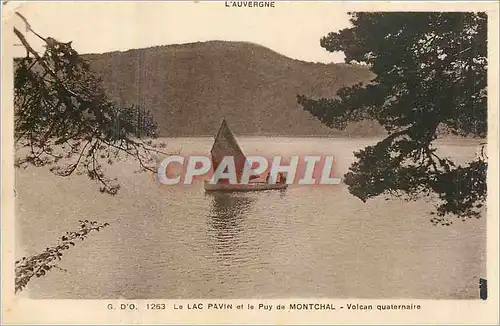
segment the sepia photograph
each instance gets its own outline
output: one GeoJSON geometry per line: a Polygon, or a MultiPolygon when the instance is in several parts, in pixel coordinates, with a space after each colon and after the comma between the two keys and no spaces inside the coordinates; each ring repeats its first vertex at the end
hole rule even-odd
{"type": "MultiPolygon", "coordinates": [[[[492,118],[489,79],[491,11],[464,6],[459,10],[397,10],[366,10],[361,5],[317,2],[248,1],[116,2],[26,2],[5,13],[10,1],[4,4],[3,20],[10,22],[3,34],[3,48],[9,47],[10,62],[2,50],[2,66],[11,65],[8,78],[3,75],[2,93],[11,88],[11,104],[2,103],[2,121],[9,110],[11,127],[2,129],[2,162],[12,153],[12,171],[2,170],[13,178],[11,188],[2,183],[2,207],[9,191],[14,215],[9,233],[13,240],[9,275],[13,298],[35,300],[148,300],[139,310],[179,309],[178,300],[188,300],[183,309],[235,310],[231,300],[287,300],[282,309],[289,311],[408,311],[422,308],[414,300],[451,300],[481,303],[498,296],[498,275],[491,275],[488,244],[490,221],[498,207],[491,207],[491,170],[498,170],[497,113],[492,118]],[[11,144],[5,145],[8,130],[11,144]]],[[[281,307],[263,302],[254,309],[273,312],[281,307]]],[[[107,310],[119,309],[118,303],[109,304],[107,310]]]]}

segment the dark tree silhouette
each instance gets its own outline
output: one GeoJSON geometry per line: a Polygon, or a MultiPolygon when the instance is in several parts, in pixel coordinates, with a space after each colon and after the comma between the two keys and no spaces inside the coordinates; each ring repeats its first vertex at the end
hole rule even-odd
{"type": "MultiPolygon", "coordinates": [[[[19,30],[14,27],[14,33],[26,50],[26,55],[22,58],[15,58],[14,95],[14,126],[16,149],[16,167],[49,165],[54,173],[61,176],[68,176],[75,172],[87,174],[89,178],[99,182],[101,192],[115,195],[120,187],[116,180],[106,177],[103,170],[103,164],[111,164],[116,160],[132,157],[137,160],[142,170],[155,172],[154,165],[156,154],[163,154],[160,149],[164,144],[155,144],[152,139],[145,139],[141,137],[155,138],[157,125],[149,111],[135,106],[120,108],[108,99],[100,80],[91,71],[89,65],[72,47],[71,42],[67,43],[60,42],[50,37],[45,38],[34,31],[26,19],[21,14],[15,13],[24,21],[27,30],[45,43],[45,50],[43,54],[38,53],[19,30]]],[[[84,240],[90,232],[100,230],[109,224],[85,220],[78,231],[67,232],[56,246],[47,247],[45,251],[16,261],[15,266],[15,292],[23,290],[34,276],[39,277],[54,269],[60,269],[57,264],[66,250],[75,245],[75,240],[79,239],[84,240]]]]}
{"type": "Polygon", "coordinates": [[[330,51],[343,51],[346,57],[345,62],[367,64],[375,76],[369,84],[341,88],[334,99],[311,99],[299,94],[298,101],[304,108],[330,127],[342,129],[350,122],[368,119],[378,121],[388,131],[388,136],[376,144],[355,153],[357,159],[345,176],[350,192],[364,201],[370,198],[384,194],[401,196],[410,200],[423,195],[435,195],[439,198],[433,223],[449,223],[445,216],[450,214],[465,218],[478,217],[486,197],[486,182],[487,162],[483,152],[474,161],[462,166],[445,157],[440,157],[433,142],[442,128],[456,135],[486,138],[487,130],[487,17],[486,13],[456,12],[382,13],[350,13],[352,27],[331,33],[321,39],[321,46],[330,51]]]}
{"type": "Polygon", "coordinates": [[[57,262],[61,261],[64,251],[68,250],[73,246],[75,246],[75,241],[78,240],[84,241],[90,232],[97,231],[97,232],[110,225],[107,223],[102,224],[96,221],[80,220],[80,226],[78,230],[66,232],[57,245],[46,248],[42,253],[33,255],[28,257],[23,257],[15,262],[15,292],[19,292],[24,289],[33,277],[40,277],[46,275],[46,273],[53,269],[65,270],[59,267],[57,262]]]}
{"type": "Polygon", "coordinates": [[[25,22],[28,30],[45,43],[45,51],[40,55],[28,42],[26,38],[18,29],[14,28],[14,32],[26,50],[26,56],[15,60],[14,96],[15,118],[15,141],[18,148],[16,166],[33,165],[37,166],[50,165],[53,172],[62,176],[69,176],[74,172],[87,174],[90,178],[99,182],[101,191],[115,195],[120,187],[116,180],[105,176],[102,164],[111,163],[115,160],[131,156],[138,161],[141,169],[156,172],[153,165],[156,154],[161,153],[160,148],[163,144],[155,145],[152,140],[146,140],[138,137],[156,137],[156,124],[150,112],[134,106],[126,108],[117,107],[107,96],[99,78],[95,77],[88,64],[72,47],[71,42],[67,43],[60,42],[50,37],[45,38],[34,31],[24,17],[17,13],[25,22]]]}

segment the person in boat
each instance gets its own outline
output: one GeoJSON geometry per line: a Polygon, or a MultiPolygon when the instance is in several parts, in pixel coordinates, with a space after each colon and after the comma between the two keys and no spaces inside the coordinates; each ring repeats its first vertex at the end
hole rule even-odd
{"type": "Polygon", "coordinates": [[[277,177],[276,184],[282,184],[286,183],[286,178],[284,174],[280,172],[280,173],[277,174],[277,177]]]}
{"type": "MultiPolygon", "coordinates": [[[[286,182],[286,178],[283,173],[279,172],[277,176],[276,184],[285,184],[286,182]]],[[[270,177],[270,173],[269,172],[266,178],[266,183],[269,184],[270,177]]]]}

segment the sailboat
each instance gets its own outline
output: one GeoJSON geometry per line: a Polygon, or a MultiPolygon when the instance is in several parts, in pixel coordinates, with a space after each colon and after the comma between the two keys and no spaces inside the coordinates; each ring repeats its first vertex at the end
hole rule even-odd
{"type": "Polygon", "coordinates": [[[230,156],[234,157],[235,164],[236,176],[238,183],[234,184],[230,184],[228,179],[222,179],[213,185],[210,181],[205,180],[204,185],[205,191],[256,191],[269,190],[286,189],[289,184],[283,183],[270,184],[266,182],[262,182],[254,181],[258,176],[253,176],[250,178],[250,182],[244,184],[240,183],[241,178],[245,165],[248,164],[246,157],[239,145],[227,122],[224,118],[216,136],[211,150],[212,166],[215,172],[225,156],[230,156]]]}

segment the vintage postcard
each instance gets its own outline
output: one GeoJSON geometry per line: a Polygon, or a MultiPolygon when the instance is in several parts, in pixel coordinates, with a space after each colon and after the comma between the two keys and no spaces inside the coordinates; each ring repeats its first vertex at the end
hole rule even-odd
{"type": "Polygon", "coordinates": [[[3,1],[2,14],[2,324],[498,324],[498,54],[499,2],[183,1],[91,2],[3,1]]]}

